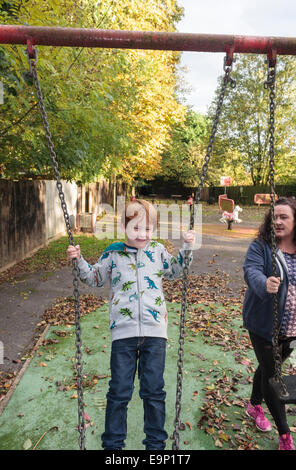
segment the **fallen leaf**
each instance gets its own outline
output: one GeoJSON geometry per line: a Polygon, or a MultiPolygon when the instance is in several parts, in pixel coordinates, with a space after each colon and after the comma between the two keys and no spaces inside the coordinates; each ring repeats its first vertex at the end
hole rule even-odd
{"type": "Polygon", "coordinates": [[[215,442],[215,446],[220,448],[224,447],[223,446],[222,442],[218,439],[216,439],[215,442]]]}
{"type": "Polygon", "coordinates": [[[207,427],[206,432],[211,435],[215,433],[215,432],[214,428],[208,428],[207,427]]]}
{"type": "Polygon", "coordinates": [[[249,366],[252,364],[252,361],[247,359],[244,359],[239,362],[244,365],[249,366]]]}
{"type": "Polygon", "coordinates": [[[91,419],[87,414],[85,411],[83,416],[86,421],[91,421],[91,419]]]}
{"type": "Polygon", "coordinates": [[[30,449],[32,447],[32,443],[30,439],[28,439],[24,442],[23,447],[23,449],[26,450],[30,449]]]}
{"type": "Polygon", "coordinates": [[[222,431],[218,431],[218,434],[219,438],[226,442],[230,441],[229,440],[229,436],[226,433],[222,431]]]}

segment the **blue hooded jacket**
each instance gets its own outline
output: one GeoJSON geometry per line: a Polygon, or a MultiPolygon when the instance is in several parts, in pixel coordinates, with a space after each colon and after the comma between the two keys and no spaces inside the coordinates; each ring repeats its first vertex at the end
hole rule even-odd
{"type": "MultiPolygon", "coordinates": [[[[272,295],[266,291],[266,279],[272,275],[272,254],[270,246],[268,244],[256,239],[250,245],[247,252],[243,268],[244,270],[244,278],[248,286],[245,297],[243,307],[243,319],[244,325],[249,331],[272,342],[273,316],[273,308],[272,295]]],[[[278,291],[278,324],[281,325],[284,313],[289,281],[288,278],[288,269],[282,252],[277,248],[277,276],[281,278],[281,284],[278,291]]]]}

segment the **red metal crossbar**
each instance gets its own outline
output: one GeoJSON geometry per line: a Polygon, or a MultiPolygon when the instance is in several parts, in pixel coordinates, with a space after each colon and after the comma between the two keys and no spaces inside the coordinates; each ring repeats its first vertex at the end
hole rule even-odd
{"type": "Polygon", "coordinates": [[[282,55],[296,55],[296,38],[274,37],[266,37],[223,35],[182,33],[127,31],[53,27],[45,27],[10,25],[0,25],[0,44],[25,44],[55,46],[112,48],[164,50],[208,52],[225,52],[229,54],[238,53],[248,53],[265,54],[271,57],[275,54],[282,55]]]}

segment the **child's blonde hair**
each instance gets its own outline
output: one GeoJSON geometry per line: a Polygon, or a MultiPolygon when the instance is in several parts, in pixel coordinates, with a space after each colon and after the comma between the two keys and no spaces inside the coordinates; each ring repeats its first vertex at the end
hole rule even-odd
{"type": "Polygon", "coordinates": [[[121,221],[123,226],[126,228],[129,222],[137,217],[137,218],[141,219],[146,215],[146,223],[153,226],[154,230],[157,223],[157,212],[151,203],[143,199],[135,199],[125,204],[125,209],[122,214],[121,221]]]}

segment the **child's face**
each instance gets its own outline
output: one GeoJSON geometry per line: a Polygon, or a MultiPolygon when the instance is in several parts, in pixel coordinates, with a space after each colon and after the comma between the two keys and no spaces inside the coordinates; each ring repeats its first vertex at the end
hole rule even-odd
{"type": "Polygon", "coordinates": [[[152,238],[154,228],[152,224],[144,219],[139,221],[138,219],[134,224],[132,219],[128,224],[126,228],[127,240],[127,245],[135,247],[139,249],[144,248],[146,245],[152,238]]]}

